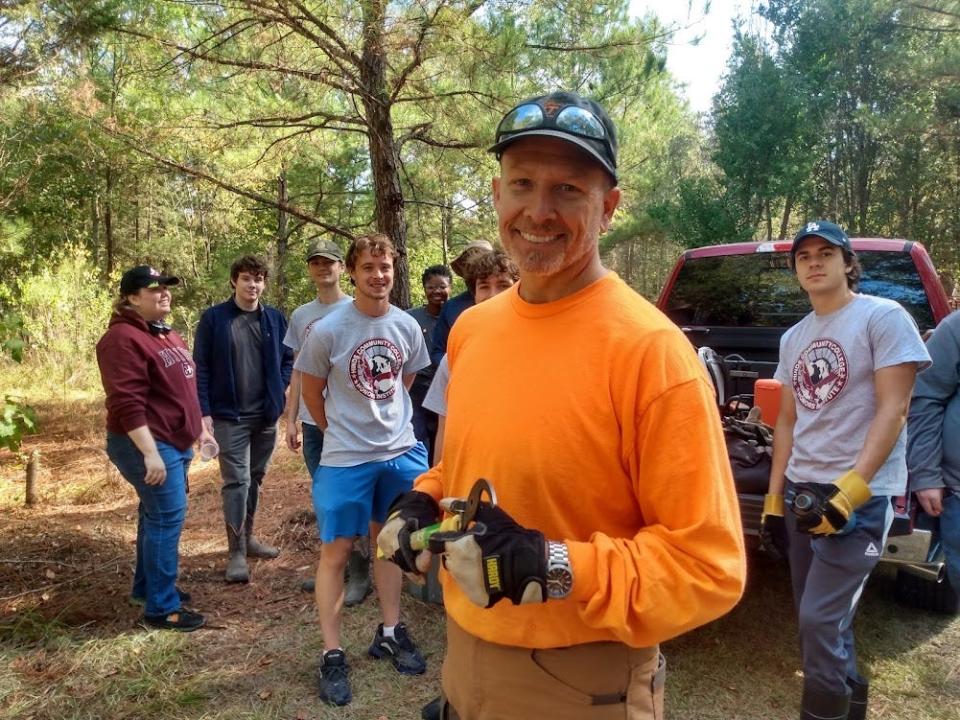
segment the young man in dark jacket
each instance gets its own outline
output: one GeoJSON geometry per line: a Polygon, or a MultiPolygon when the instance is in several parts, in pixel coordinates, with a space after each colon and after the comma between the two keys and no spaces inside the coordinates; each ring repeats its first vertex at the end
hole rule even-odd
{"type": "Polygon", "coordinates": [[[219,462],[222,480],[223,511],[228,540],[229,556],[225,575],[227,582],[248,582],[250,576],[245,557],[276,558],[280,551],[257,540],[252,534],[261,484],[276,444],[277,422],[284,409],[285,392],[292,373],[293,352],[282,343],[288,325],[280,311],[261,302],[268,272],[265,261],[253,256],[243,256],[231,266],[231,285],[235,292],[230,299],[204,311],[197,329],[194,354],[197,367],[197,388],[204,422],[212,431],[220,447],[219,462]]]}

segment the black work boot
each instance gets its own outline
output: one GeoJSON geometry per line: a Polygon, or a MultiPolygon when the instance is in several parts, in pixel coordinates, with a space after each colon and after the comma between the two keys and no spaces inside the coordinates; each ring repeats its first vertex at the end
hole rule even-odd
{"type": "Polygon", "coordinates": [[[858,674],[854,677],[847,677],[846,683],[853,693],[850,698],[849,711],[846,720],[865,720],[868,702],[868,696],[869,682],[858,674]]]}
{"type": "Polygon", "coordinates": [[[800,720],[847,720],[850,701],[849,696],[845,693],[828,693],[805,685],[803,692],[800,720]]]}
{"type": "Polygon", "coordinates": [[[246,560],[246,538],[243,532],[235,530],[226,522],[226,528],[229,552],[227,565],[225,573],[225,578],[228,583],[249,583],[249,572],[246,560]]]}
{"type": "Polygon", "coordinates": [[[253,535],[254,516],[249,514],[246,518],[245,529],[246,555],[250,557],[264,559],[273,559],[279,556],[280,552],[278,548],[269,545],[262,542],[253,535]]]}
{"type": "MultiPolygon", "coordinates": [[[[346,570],[347,577],[344,593],[344,605],[349,606],[355,606],[361,604],[372,591],[372,581],[370,575],[370,555],[359,550],[355,545],[350,554],[346,570]]],[[[363,542],[367,542],[364,537],[363,542]]]]}

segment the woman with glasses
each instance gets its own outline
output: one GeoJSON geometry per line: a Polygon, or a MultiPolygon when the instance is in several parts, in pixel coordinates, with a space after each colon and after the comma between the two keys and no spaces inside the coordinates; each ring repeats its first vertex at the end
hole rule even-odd
{"type": "Polygon", "coordinates": [[[106,396],[107,422],[107,454],[125,480],[135,487],[139,500],[135,571],[130,601],[145,606],[141,624],[148,628],[193,631],[204,625],[205,617],[184,607],[191,598],[176,587],[180,536],[186,513],[187,470],[193,455],[192,446],[198,439],[202,445],[216,442],[202,425],[196,387],[194,362],[181,337],[163,322],[171,311],[170,287],[179,284],[179,279],[144,265],[129,269],[121,278],[120,293],[107,329],[97,345],[97,359],[106,396]]]}

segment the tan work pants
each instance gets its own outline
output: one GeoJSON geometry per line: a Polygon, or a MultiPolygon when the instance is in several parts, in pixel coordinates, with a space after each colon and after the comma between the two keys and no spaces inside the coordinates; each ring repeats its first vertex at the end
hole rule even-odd
{"type": "Polygon", "coordinates": [[[447,616],[447,651],[442,670],[442,681],[447,720],[497,720],[539,718],[560,720],[662,720],[665,662],[657,647],[636,649],[615,642],[599,642],[558,649],[534,650],[488,643],[467,633],[447,616]]]}

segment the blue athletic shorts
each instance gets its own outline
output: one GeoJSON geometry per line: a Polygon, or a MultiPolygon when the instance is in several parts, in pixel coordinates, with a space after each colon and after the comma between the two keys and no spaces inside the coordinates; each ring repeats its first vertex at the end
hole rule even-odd
{"type": "Polygon", "coordinates": [[[312,480],[312,499],[316,515],[320,540],[325,543],[335,539],[368,535],[370,521],[384,523],[390,503],[399,495],[410,490],[416,477],[428,470],[426,448],[419,442],[407,452],[389,460],[370,462],[348,467],[319,466],[312,480]]]}

